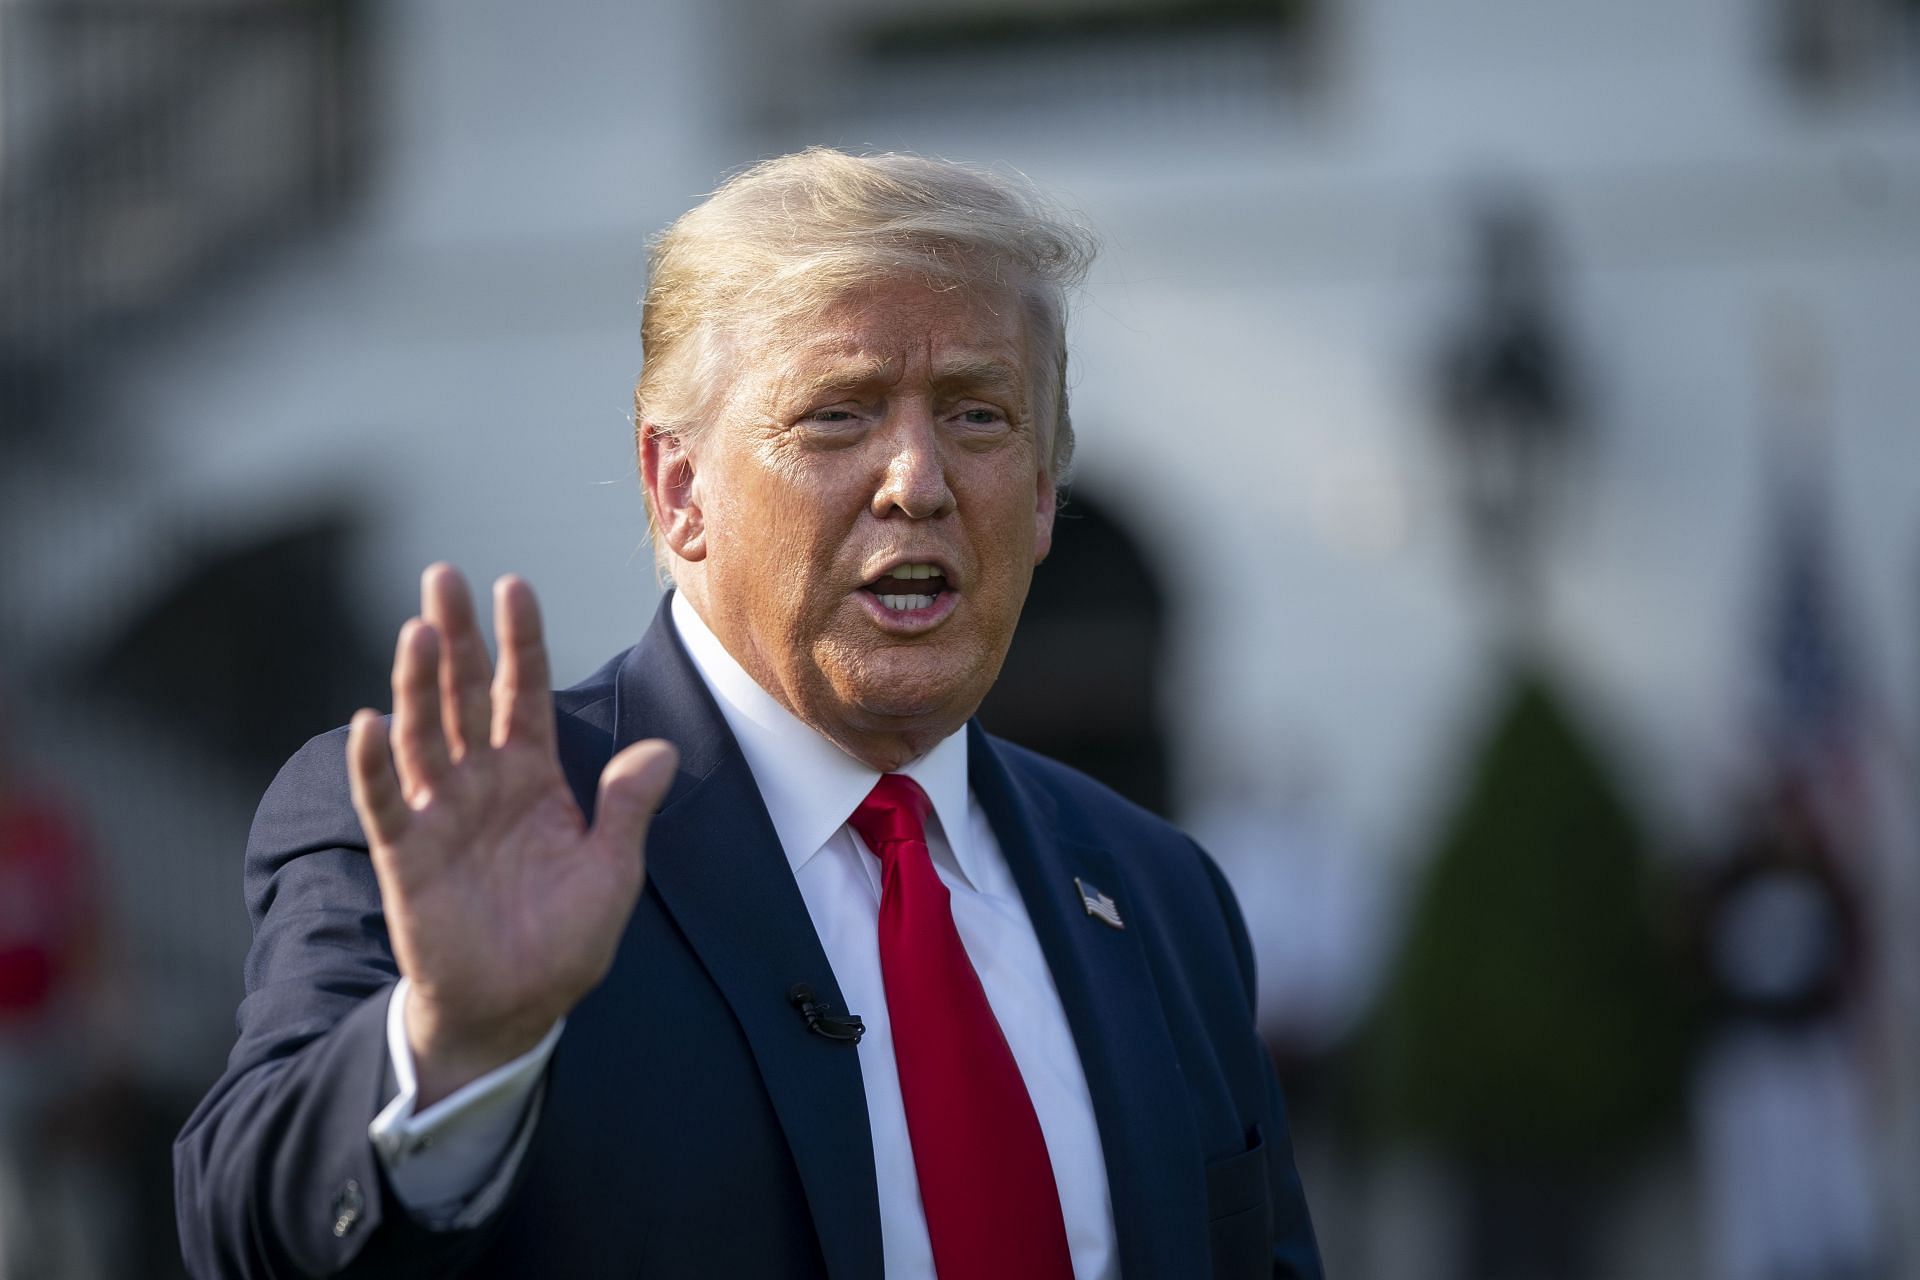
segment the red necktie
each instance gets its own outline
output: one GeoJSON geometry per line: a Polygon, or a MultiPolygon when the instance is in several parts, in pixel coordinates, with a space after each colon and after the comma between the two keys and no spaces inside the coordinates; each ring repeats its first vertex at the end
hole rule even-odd
{"type": "Polygon", "coordinates": [[[901,774],[884,775],[849,821],[882,863],[883,885],[878,924],[879,951],[900,1085],[936,1270],[943,1280],[1071,1280],[1072,1268],[1061,1209],[1044,1137],[1021,1075],[952,921],[948,891],[933,867],[923,833],[930,802],[918,784],[901,774]]]}

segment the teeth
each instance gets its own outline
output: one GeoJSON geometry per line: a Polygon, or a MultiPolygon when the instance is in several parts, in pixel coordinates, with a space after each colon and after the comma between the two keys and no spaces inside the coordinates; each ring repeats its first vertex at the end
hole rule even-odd
{"type": "Polygon", "coordinates": [[[917,610],[931,607],[934,601],[934,596],[927,594],[883,594],[878,597],[883,605],[890,610],[901,611],[917,610]]]}
{"type": "Polygon", "coordinates": [[[944,576],[936,565],[923,564],[909,564],[898,566],[891,571],[889,576],[895,579],[926,579],[944,576]]]}

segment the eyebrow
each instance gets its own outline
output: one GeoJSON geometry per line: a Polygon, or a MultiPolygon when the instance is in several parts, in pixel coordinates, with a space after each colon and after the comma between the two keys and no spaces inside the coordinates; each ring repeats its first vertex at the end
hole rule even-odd
{"type": "Polygon", "coordinates": [[[806,380],[792,383],[789,394],[795,399],[809,403],[826,398],[835,398],[873,384],[890,380],[893,362],[882,359],[861,359],[855,358],[806,380]]]}
{"type": "MultiPolygon", "coordinates": [[[[983,356],[962,359],[938,366],[932,374],[935,388],[947,392],[973,390],[1019,396],[1027,391],[1023,370],[1015,363],[999,357],[983,356]]],[[[789,393],[796,399],[810,403],[847,394],[877,383],[889,382],[894,378],[895,361],[879,358],[853,358],[804,381],[792,384],[789,393]]]]}
{"type": "Polygon", "coordinates": [[[1009,361],[994,356],[962,360],[938,366],[933,373],[934,386],[943,390],[974,389],[1016,395],[1025,394],[1026,382],[1022,369],[1009,361]]]}

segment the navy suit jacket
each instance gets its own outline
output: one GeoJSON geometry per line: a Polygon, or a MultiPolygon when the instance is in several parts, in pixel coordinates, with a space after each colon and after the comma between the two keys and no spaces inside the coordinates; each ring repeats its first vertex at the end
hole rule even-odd
{"type": "MultiPolygon", "coordinates": [[[[196,1276],[368,1275],[818,1277],[881,1280],[881,1230],[858,1050],[810,1032],[786,996],[801,981],[842,1012],[846,1007],[744,758],[662,610],[642,642],[556,698],[560,763],[590,817],[599,771],[616,750],[643,737],[665,737],[680,748],[679,771],[647,837],[647,880],[608,977],[576,1007],[550,1063],[538,1125],[501,1208],[475,1228],[432,1232],[415,1223],[384,1182],[366,1127],[386,1099],[385,1011],[396,972],[363,833],[348,798],[342,729],[313,740],[290,761],[263,799],[247,850],[244,881],[254,932],[230,1065],[176,1141],[177,1208],[185,1258],[196,1276]]],[[[1078,773],[990,736],[969,725],[969,778],[1019,885],[1072,1027],[1099,1124],[1122,1269],[1127,1277],[1320,1276],[1279,1088],[1252,1024],[1252,954],[1233,898],[1213,863],[1183,834],[1078,773]],[[1126,925],[1117,931],[1085,911],[1076,876],[1111,895],[1126,925]]]]}

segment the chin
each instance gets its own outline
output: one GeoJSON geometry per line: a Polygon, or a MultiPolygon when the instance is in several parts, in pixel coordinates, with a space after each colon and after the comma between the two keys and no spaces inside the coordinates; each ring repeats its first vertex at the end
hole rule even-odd
{"type": "Polygon", "coordinates": [[[957,672],[952,662],[898,661],[874,663],[842,688],[843,700],[879,725],[900,725],[917,721],[941,726],[946,733],[966,722],[986,692],[977,679],[978,668],[963,664],[957,672]]]}
{"type": "Polygon", "coordinates": [[[906,690],[889,686],[855,690],[847,700],[878,727],[919,721],[930,722],[951,720],[956,727],[967,719],[974,704],[969,704],[959,691],[950,689],[906,690]]]}

